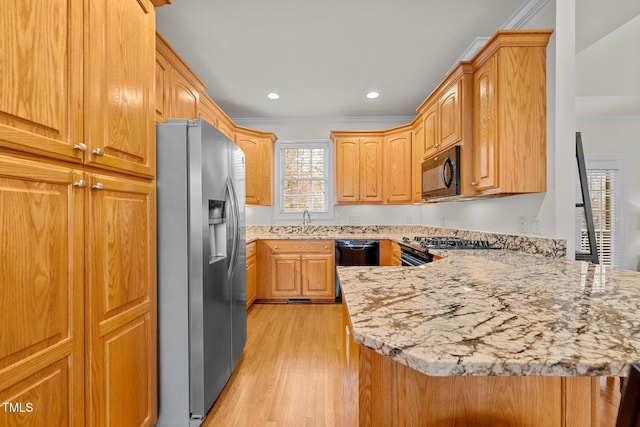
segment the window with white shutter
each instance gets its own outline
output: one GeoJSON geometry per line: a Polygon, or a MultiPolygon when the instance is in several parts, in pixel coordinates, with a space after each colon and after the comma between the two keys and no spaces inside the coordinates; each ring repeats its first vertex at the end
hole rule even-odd
{"type": "MultiPolygon", "coordinates": [[[[600,265],[619,266],[620,258],[618,241],[619,233],[619,203],[622,172],[622,161],[587,161],[587,167],[586,171],[595,230],[596,244],[600,265]]],[[[586,221],[582,210],[578,210],[577,224],[579,224],[579,233],[576,233],[578,248],[585,252],[589,252],[589,246],[586,221]]]]}
{"type": "Polygon", "coordinates": [[[320,141],[279,141],[277,146],[276,167],[276,179],[279,184],[276,199],[278,210],[277,218],[297,218],[303,211],[307,210],[312,214],[312,218],[327,218],[331,216],[333,211],[332,190],[332,155],[330,141],[324,140],[320,141]]]}

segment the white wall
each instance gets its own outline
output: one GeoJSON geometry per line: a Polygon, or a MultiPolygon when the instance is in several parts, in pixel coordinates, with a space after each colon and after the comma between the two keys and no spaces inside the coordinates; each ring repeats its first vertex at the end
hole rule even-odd
{"type": "Polygon", "coordinates": [[[620,216],[619,220],[621,243],[623,254],[620,267],[640,271],[640,169],[637,164],[640,159],[640,115],[619,117],[612,116],[590,117],[578,118],[578,129],[581,133],[586,158],[624,159],[623,191],[620,216]]]}

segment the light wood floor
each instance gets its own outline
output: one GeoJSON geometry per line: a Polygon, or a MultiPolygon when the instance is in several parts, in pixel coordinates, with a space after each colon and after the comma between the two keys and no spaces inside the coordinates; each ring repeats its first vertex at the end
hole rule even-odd
{"type": "MultiPolygon", "coordinates": [[[[341,427],[343,410],[341,348],[341,308],[339,304],[255,304],[248,313],[248,338],[244,353],[234,373],[204,422],[203,427],[224,426],[268,426],[272,427],[325,426],[341,427]]],[[[600,405],[601,427],[614,427],[620,396],[618,379],[602,379],[600,405]]]]}
{"type": "Polygon", "coordinates": [[[248,336],[245,350],[234,373],[204,422],[204,427],[221,426],[342,426],[343,408],[342,395],[341,334],[341,306],[336,304],[256,304],[248,312],[248,336]]]}

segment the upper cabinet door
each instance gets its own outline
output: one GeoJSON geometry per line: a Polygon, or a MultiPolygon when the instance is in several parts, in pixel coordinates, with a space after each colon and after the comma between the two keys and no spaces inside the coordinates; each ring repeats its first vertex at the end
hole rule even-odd
{"type": "Polygon", "coordinates": [[[385,203],[394,204],[406,204],[412,202],[412,149],[411,130],[385,137],[384,144],[385,162],[384,175],[384,187],[385,203]]]}
{"type": "Polygon", "coordinates": [[[85,53],[85,97],[86,101],[85,124],[86,142],[88,146],[86,163],[99,167],[151,178],[155,172],[155,105],[154,85],[155,57],[155,10],[150,0],[92,0],[87,2],[88,14],[87,24],[88,36],[85,53]]]}
{"type": "Polygon", "coordinates": [[[82,82],[83,0],[59,0],[53,1],[21,0],[3,2],[0,12],[0,60],[2,76],[0,86],[0,146],[79,163],[83,160],[82,144],[82,82]]]}
{"type": "Polygon", "coordinates": [[[360,151],[359,138],[337,138],[335,141],[335,194],[336,202],[358,202],[360,199],[360,151]]]}
{"type": "Polygon", "coordinates": [[[496,58],[492,57],[475,72],[474,79],[475,94],[474,99],[474,149],[473,180],[472,185],[478,190],[497,187],[499,181],[497,164],[498,160],[497,91],[496,93],[497,77],[496,58]]]}
{"type": "MultiPolygon", "coordinates": [[[[182,118],[192,120],[198,117],[199,94],[197,88],[192,85],[181,73],[174,69],[171,69],[171,82],[170,86],[171,90],[171,107],[170,112],[172,118],[182,118]]],[[[210,124],[215,125],[215,123],[210,124]]]]}
{"type": "Polygon", "coordinates": [[[423,121],[424,125],[424,144],[423,155],[425,158],[430,156],[438,150],[439,144],[438,122],[437,109],[437,103],[435,103],[425,112],[423,121]]]}
{"type": "Polygon", "coordinates": [[[459,92],[460,84],[460,80],[458,80],[443,94],[440,100],[440,140],[438,144],[439,149],[443,149],[462,140],[462,127],[461,108],[459,92]]]}
{"type": "MultiPolygon", "coordinates": [[[[383,144],[382,137],[368,137],[366,138],[361,138],[360,147],[360,202],[382,202],[383,198],[383,144]]],[[[353,167],[353,164],[346,166],[353,167]]]]}
{"type": "Polygon", "coordinates": [[[244,135],[239,135],[236,143],[243,151],[245,155],[245,166],[246,170],[245,174],[246,184],[246,203],[253,205],[260,205],[260,197],[259,166],[259,161],[260,144],[258,138],[244,135]]]}

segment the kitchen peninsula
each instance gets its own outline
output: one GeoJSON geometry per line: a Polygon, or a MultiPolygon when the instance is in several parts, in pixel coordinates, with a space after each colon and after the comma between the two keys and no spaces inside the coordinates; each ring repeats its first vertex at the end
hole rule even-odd
{"type": "Polygon", "coordinates": [[[345,348],[345,425],[415,425],[438,426],[447,425],[500,426],[598,426],[599,376],[625,376],[628,362],[640,359],[640,337],[637,332],[640,321],[639,273],[602,267],[586,263],[503,250],[491,251],[439,251],[444,258],[420,268],[392,267],[339,267],[338,273],[343,292],[345,348]]]}

